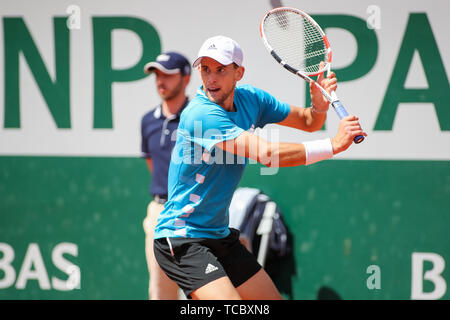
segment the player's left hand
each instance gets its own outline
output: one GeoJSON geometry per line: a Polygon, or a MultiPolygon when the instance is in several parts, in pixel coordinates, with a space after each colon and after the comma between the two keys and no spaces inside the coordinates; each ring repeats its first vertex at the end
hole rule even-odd
{"type": "MultiPolygon", "coordinates": [[[[310,83],[310,90],[311,100],[312,104],[316,110],[321,111],[327,111],[329,106],[329,101],[325,98],[320,90],[312,83],[310,83]]],[[[320,85],[329,93],[337,89],[337,80],[336,76],[334,72],[330,72],[326,78],[325,78],[323,73],[318,76],[316,81],[320,85]]],[[[323,66],[323,62],[321,62],[320,68],[324,67],[323,66]]]]}

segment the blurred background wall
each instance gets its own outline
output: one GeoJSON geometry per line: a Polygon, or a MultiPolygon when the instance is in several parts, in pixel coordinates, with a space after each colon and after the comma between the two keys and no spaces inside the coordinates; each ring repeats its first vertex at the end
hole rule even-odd
{"type": "MultiPolygon", "coordinates": [[[[146,78],[142,67],[162,51],[173,50],[182,52],[193,61],[201,44],[208,37],[221,34],[234,38],[243,48],[246,73],[241,83],[249,83],[268,91],[283,101],[302,106],[310,104],[304,82],[284,70],[266,52],[259,35],[259,21],[267,10],[280,5],[297,7],[311,14],[326,31],[333,49],[333,68],[339,80],[338,94],[350,113],[357,114],[368,136],[365,141],[333,159],[312,166],[272,170],[250,163],[240,185],[260,188],[279,204],[292,238],[293,256],[267,266],[284,296],[291,299],[449,299],[450,221],[450,93],[448,77],[450,54],[449,23],[446,16],[450,8],[449,1],[314,1],[153,1],[5,1],[1,3],[0,47],[0,299],[147,299],[148,274],[145,260],[142,222],[150,198],[148,188],[151,177],[140,154],[140,118],[159,103],[152,76],[146,78]]],[[[312,135],[272,125],[257,133],[274,141],[301,142],[335,135],[339,118],[330,110],[325,129],[312,135]]],[[[193,97],[200,81],[195,69],[187,92],[193,97]]]]}

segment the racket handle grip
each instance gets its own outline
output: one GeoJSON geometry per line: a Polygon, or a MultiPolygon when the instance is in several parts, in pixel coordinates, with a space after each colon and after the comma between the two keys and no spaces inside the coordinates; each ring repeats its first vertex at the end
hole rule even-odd
{"type": "MultiPolygon", "coordinates": [[[[348,116],[349,115],[348,113],[342,104],[339,100],[337,100],[332,103],[332,104],[334,108],[340,119],[344,119],[343,118],[348,116]]],[[[353,138],[355,144],[357,144],[361,143],[364,139],[364,136],[360,135],[357,136],[353,138]]]]}

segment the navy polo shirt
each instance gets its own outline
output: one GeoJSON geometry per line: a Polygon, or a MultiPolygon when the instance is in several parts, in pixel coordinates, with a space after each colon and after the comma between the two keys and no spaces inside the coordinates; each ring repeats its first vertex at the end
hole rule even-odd
{"type": "Polygon", "coordinates": [[[141,145],[142,157],[152,159],[153,169],[152,178],[150,188],[150,194],[155,195],[167,195],[167,185],[168,173],[170,162],[171,153],[176,141],[176,132],[179,122],[181,112],[188,103],[187,99],[185,103],[178,113],[169,118],[164,117],[161,105],[150,111],[143,116],[141,123],[141,145]]]}

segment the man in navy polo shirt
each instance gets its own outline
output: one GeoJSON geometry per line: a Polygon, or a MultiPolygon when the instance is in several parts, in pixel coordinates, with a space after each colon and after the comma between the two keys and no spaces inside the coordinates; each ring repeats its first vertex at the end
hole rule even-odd
{"type": "Polygon", "coordinates": [[[143,223],[146,236],[145,243],[147,264],[150,276],[149,289],[149,296],[151,300],[166,299],[178,299],[178,287],[161,269],[156,261],[153,250],[154,230],[158,216],[164,208],[164,204],[167,200],[167,179],[171,153],[176,141],[176,131],[179,123],[180,113],[189,101],[185,92],[190,80],[191,67],[189,61],[181,54],[174,52],[167,52],[159,55],[155,61],[147,63],[144,68],[144,72],[148,74],[155,74],[157,91],[162,100],[161,104],[143,116],[141,126],[142,145],[141,150],[152,176],[150,188],[150,194],[154,197],[147,207],[147,215],[143,223]]]}

